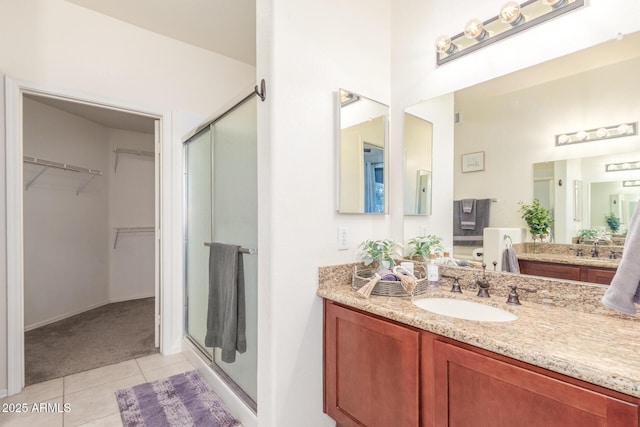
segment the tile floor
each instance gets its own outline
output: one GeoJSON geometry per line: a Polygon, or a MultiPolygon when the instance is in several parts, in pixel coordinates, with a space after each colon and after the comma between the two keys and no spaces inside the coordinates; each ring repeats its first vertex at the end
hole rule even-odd
{"type": "Polygon", "coordinates": [[[144,357],[28,386],[21,393],[0,400],[0,427],[27,426],[68,427],[72,426],[100,427],[122,426],[114,391],[120,389],[170,376],[194,369],[192,365],[183,354],[165,356],[155,354],[144,357]],[[17,406],[29,408],[26,413],[6,413],[10,409],[17,406]],[[35,402],[37,409],[42,404],[53,404],[44,407],[42,412],[33,411],[35,402]]]}

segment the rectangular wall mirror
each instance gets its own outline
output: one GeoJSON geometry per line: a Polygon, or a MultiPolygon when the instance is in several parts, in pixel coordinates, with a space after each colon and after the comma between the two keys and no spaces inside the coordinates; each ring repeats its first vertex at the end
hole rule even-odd
{"type": "MultiPolygon", "coordinates": [[[[586,229],[608,227],[604,216],[614,212],[620,219],[620,233],[624,232],[631,210],[640,198],[640,174],[632,165],[640,161],[640,136],[633,132],[614,138],[605,138],[608,127],[617,126],[614,135],[618,135],[621,124],[633,124],[640,119],[640,86],[637,82],[640,71],[640,31],[589,48],[459,90],[453,94],[453,109],[442,112],[452,117],[453,147],[453,200],[472,199],[491,199],[489,227],[510,228],[525,228],[526,224],[519,213],[519,202],[531,203],[535,196],[547,207],[553,209],[554,220],[551,240],[559,244],[570,244],[586,229]],[[485,153],[484,171],[464,174],[460,166],[461,156],[481,151],[485,153]],[[562,136],[574,134],[579,141],[557,145],[562,136]],[[582,197],[575,191],[574,180],[582,181],[582,197]],[[621,168],[606,166],[621,163],[621,168]]],[[[457,248],[454,244],[453,253],[455,257],[476,256],[469,246],[457,248]]],[[[427,100],[404,110],[412,113],[435,100],[427,100]]],[[[439,121],[433,113],[425,117],[436,123],[433,131],[440,135],[439,121]]],[[[415,228],[405,233],[413,236],[415,228]]],[[[435,170],[436,179],[441,175],[435,170]]]]}
{"type": "Polygon", "coordinates": [[[338,206],[337,210],[341,213],[354,213],[383,214],[387,212],[388,188],[387,184],[388,180],[388,121],[389,107],[383,104],[350,91],[339,89],[339,116],[337,145],[338,161],[338,206]]]}
{"type": "Polygon", "coordinates": [[[432,211],[431,203],[432,197],[432,163],[433,127],[432,123],[419,117],[405,112],[404,119],[403,139],[404,147],[404,215],[430,215],[432,211]]]}

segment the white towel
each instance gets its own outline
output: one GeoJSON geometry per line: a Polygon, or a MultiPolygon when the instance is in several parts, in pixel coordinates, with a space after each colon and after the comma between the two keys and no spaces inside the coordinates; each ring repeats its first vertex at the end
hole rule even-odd
{"type": "Polygon", "coordinates": [[[622,313],[632,315],[636,314],[636,308],[633,302],[640,303],[640,201],[636,207],[629,226],[621,260],[615,275],[609,287],[606,291],[602,300],[603,304],[622,313]]]}

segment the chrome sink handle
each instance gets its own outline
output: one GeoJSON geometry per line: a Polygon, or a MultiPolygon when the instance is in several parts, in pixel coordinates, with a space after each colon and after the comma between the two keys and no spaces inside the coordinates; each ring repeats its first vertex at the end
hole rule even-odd
{"type": "MultiPolygon", "coordinates": [[[[511,290],[508,296],[506,303],[510,305],[521,305],[517,291],[517,286],[515,285],[510,285],[511,290]]],[[[522,290],[533,293],[537,292],[537,289],[525,288],[519,288],[522,290]]]]}

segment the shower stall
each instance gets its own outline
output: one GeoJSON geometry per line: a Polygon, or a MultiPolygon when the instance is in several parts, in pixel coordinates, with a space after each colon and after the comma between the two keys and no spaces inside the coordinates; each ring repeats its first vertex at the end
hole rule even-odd
{"type": "Polygon", "coordinates": [[[252,93],[223,114],[199,127],[184,143],[184,219],[185,283],[185,335],[211,369],[253,412],[257,413],[257,177],[257,97],[252,93]],[[235,362],[227,363],[221,360],[220,350],[205,347],[209,283],[209,242],[219,242],[241,246],[243,254],[245,289],[246,334],[247,348],[245,353],[237,353],[235,362]]]}

